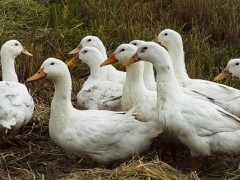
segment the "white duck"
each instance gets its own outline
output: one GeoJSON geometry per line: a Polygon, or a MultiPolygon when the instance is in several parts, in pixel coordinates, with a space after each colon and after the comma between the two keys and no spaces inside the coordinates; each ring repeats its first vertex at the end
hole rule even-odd
{"type": "Polygon", "coordinates": [[[236,59],[231,59],[228,63],[226,68],[218,75],[213,79],[215,80],[222,80],[229,77],[230,76],[236,77],[240,78],[240,59],[238,58],[234,58],[236,59]]]}
{"type": "Polygon", "coordinates": [[[17,130],[29,122],[32,116],[34,108],[34,102],[27,89],[26,86],[18,82],[18,78],[16,73],[14,63],[15,65],[15,58],[22,53],[29,56],[33,56],[29,52],[24,49],[19,41],[15,40],[10,40],[2,45],[1,50],[2,79],[4,81],[0,81],[0,132],[6,132],[9,130],[13,130],[13,131],[17,130]]]}
{"type": "MultiPolygon", "coordinates": [[[[104,58],[104,60],[108,58],[107,57],[106,49],[102,42],[98,37],[94,36],[87,36],[83,38],[77,48],[68,53],[71,54],[75,54],[79,52],[83,47],[87,46],[91,46],[97,48],[102,54],[104,58]]],[[[106,68],[108,69],[107,80],[112,81],[114,82],[123,84],[126,78],[126,73],[122,71],[117,70],[116,68],[111,65],[106,68]]]]}
{"type": "Polygon", "coordinates": [[[97,48],[89,46],[84,46],[80,51],[78,55],[78,59],[75,58],[68,62],[68,66],[71,66],[81,61],[81,62],[85,63],[89,66],[90,70],[90,74],[88,78],[84,83],[80,91],[77,96],[77,100],[81,107],[92,110],[121,110],[121,101],[123,90],[123,85],[112,81],[108,81],[107,78],[108,68],[106,67],[101,68],[100,65],[104,59],[105,59],[101,53],[97,48]]]}
{"type": "Polygon", "coordinates": [[[162,44],[168,51],[170,55],[172,60],[175,73],[178,81],[181,86],[192,89],[195,91],[205,95],[212,99],[214,103],[220,106],[229,112],[235,115],[240,117],[240,113],[238,105],[240,104],[240,91],[231,87],[224,85],[205,80],[197,79],[191,79],[188,75],[186,69],[184,60],[184,56],[183,43],[180,34],[173,30],[169,29],[165,29],[159,34],[156,40],[162,44]]]}
{"type": "Polygon", "coordinates": [[[71,97],[72,81],[66,64],[59,60],[54,58],[49,58],[44,61],[39,71],[27,80],[28,82],[36,80],[46,76],[55,84],[55,93],[51,105],[51,110],[49,126],[49,132],[53,141],[67,151],[72,153],[81,158],[88,159],[101,163],[106,163],[127,158],[140,153],[148,149],[152,141],[162,130],[158,125],[158,123],[152,122],[141,122],[135,119],[133,115],[133,110],[126,112],[128,113],[102,110],[78,110],[73,107],[71,101],[71,97]]]}
{"type": "MultiPolygon", "coordinates": [[[[155,78],[154,71],[152,63],[146,62],[144,62],[144,69],[143,76],[145,85],[149,90],[156,91],[156,83],[155,78]]],[[[129,43],[132,44],[138,47],[139,46],[144,42],[146,41],[138,40],[134,40],[129,43]]]]}
{"type": "Polygon", "coordinates": [[[147,89],[144,83],[143,76],[144,67],[144,63],[140,62],[129,65],[126,64],[131,63],[127,61],[136,53],[137,47],[131,44],[123,44],[118,46],[112,55],[100,65],[103,66],[114,63],[114,62],[118,62],[124,66],[127,65],[126,68],[127,75],[126,76],[126,80],[123,86],[123,91],[121,103],[122,110],[125,111],[129,110],[134,107],[136,108],[135,110],[136,114],[136,118],[141,121],[151,121],[153,120],[158,121],[157,106],[157,95],[156,91],[152,91],[147,89]]]}
{"type": "MultiPolygon", "coordinates": [[[[152,63],[146,62],[144,62],[144,74],[143,72],[144,83],[149,90],[157,91],[156,90],[156,83],[154,74],[153,67],[152,63]]],[[[202,99],[207,101],[212,102],[212,99],[210,97],[206,96],[205,95],[188,88],[184,88],[183,86],[183,92],[195,98],[202,99]]],[[[134,40],[129,43],[132,44],[138,47],[139,46],[145,41],[138,40],[134,40]]]]}
{"type": "Polygon", "coordinates": [[[141,60],[151,62],[154,66],[157,72],[156,83],[157,81],[158,105],[159,121],[163,119],[164,129],[168,129],[175,136],[190,149],[191,156],[207,156],[212,153],[235,154],[240,154],[240,119],[224,110],[220,107],[216,105],[203,100],[193,98],[185,94],[179,84],[175,76],[171,59],[166,49],[153,42],[146,42],[138,47],[137,53],[134,57],[135,61],[141,60]]]}

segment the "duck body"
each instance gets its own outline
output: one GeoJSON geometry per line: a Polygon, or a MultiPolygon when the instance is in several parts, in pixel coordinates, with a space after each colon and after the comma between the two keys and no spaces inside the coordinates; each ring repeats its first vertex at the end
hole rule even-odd
{"type": "Polygon", "coordinates": [[[29,122],[32,116],[34,108],[33,98],[29,95],[27,88],[23,84],[15,82],[3,81],[1,81],[0,84],[0,132],[2,132],[6,130],[16,131],[29,122]]]}
{"type": "Polygon", "coordinates": [[[133,84],[126,82],[124,85],[123,90],[123,94],[121,104],[122,110],[128,110],[134,107],[136,108],[136,116],[139,120],[144,121],[156,121],[158,118],[158,114],[156,113],[157,109],[157,93],[153,91],[151,91],[147,89],[142,89],[141,87],[133,85],[133,84]]]}
{"type": "Polygon", "coordinates": [[[17,130],[29,122],[33,114],[34,107],[34,103],[32,98],[27,89],[26,86],[18,82],[18,78],[14,66],[15,62],[15,58],[22,53],[32,56],[30,53],[24,50],[20,42],[16,40],[9,40],[2,46],[1,51],[1,58],[3,81],[0,82],[0,132],[16,131],[17,130]]]}
{"type": "Polygon", "coordinates": [[[240,147],[236,137],[239,137],[240,127],[240,119],[236,116],[226,111],[220,107],[214,104],[200,99],[196,99],[184,93],[177,80],[174,73],[173,67],[171,63],[171,59],[167,51],[162,47],[153,42],[146,42],[138,48],[136,58],[152,62],[157,71],[157,76],[156,80],[157,84],[159,121],[163,121],[164,127],[167,130],[190,149],[191,156],[207,156],[212,153],[233,154],[240,154],[240,147]]]}
{"type": "Polygon", "coordinates": [[[91,82],[85,82],[84,85],[77,95],[77,100],[80,106],[85,109],[94,110],[111,110],[115,111],[121,109],[121,101],[122,97],[123,85],[121,84],[117,84],[110,81],[94,81],[94,83],[90,81],[91,82]]]}
{"type": "Polygon", "coordinates": [[[66,113],[69,119],[60,126],[56,119],[60,116],[67,116],[64,114],[54,113],[55,107],[53,103],[49,128],[50,135],[54,142],[70,153],[72,153],[81,158],[87,159],[101,163],[106,163],[125,159],[141,153],[149,148],[153,139],[157,136],[158,132],[154,126],[156,126],[154,122],[143,123],[138,121],[133,117],[131,112],[125,113],[106,111],[89,110],[80,112],[76,110],[71,111],[72,116],[66,113]],[[68,126],[70,122],[72,126],[68,126]]]}
{"type": "Polygon", "coordinates": [[[127,112],[118,112],[102,110],[78,110],[73,107],[71,101],[71,78],[67,66],[61,61],[54,58],[50,58],[45,60],[38,73],[27,80],[32,81],[47,75],[48,78],[54,82],[55,88],[55,93],[51,105],[51,110],[49,126],[49,133],[54,142],[60,146],[65,150],[72,153],[81,158],[88,159],[101,163],[106,163],[127,158],[140,153],[147,149],[150,145],[153,139],[161,133],[161,129],[156,122],[141,122],[135,119],[133,115],[133,109],[127,112]],[[38,77],[41,73],[43,76],[38,77]]]}
{"type": "Polygon", "coordinates": [[[183,85],[183,86],[194,90],[197,92],[199,92],[212,99],[212,102],[220,106],[227,111],[239,117],[240,117],[240,112],[238,108],[237,108],[240,103],[240,92],[239,90],[222,84],[216,83],[209,81],[198,79],[188,79],[183,85]]]}

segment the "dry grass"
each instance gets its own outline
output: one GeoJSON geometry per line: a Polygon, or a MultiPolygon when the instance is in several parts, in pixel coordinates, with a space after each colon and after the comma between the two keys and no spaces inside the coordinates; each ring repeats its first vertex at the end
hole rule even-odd
{"type": "MultiPolygon", "coordinates": [[[[32,122],[30,123],[19,132],[16,134],[6,135],[0,145],[1,149],[0,154],[0,179],[120,179],[175,179],[220,179],[237,179],[239,176],[238,165],[240,157],[212,156],[209,159],[209,166],[202,168],[200,167],[197,175],[188,171],[190,160],[188,150],[179,148],[177,162],[174,162],[171,154],[167,154],[165,163],[159,160],[159,144],[155,143],[151,150],[140,157],[135,157],[134,159],[118,164],[114,164],[109,168],[100,165],[85,161],[65,152],[52,141],[49,136],[48,129],[50,102],[42,99],[43,95],[47,96],[50,100],[53,94],[51,88],[52,84],[46,81],[41,81],[36,84],[45,91],[40,90],[35,94],[34,99],[37,103],[32,122]]],[[[80,82],[74,83],[73,90],[75,95],[79,87],[80,82]]],[[[75,106],[77,107],[76,98],[74,95],[72,99],[75,106]]]]}

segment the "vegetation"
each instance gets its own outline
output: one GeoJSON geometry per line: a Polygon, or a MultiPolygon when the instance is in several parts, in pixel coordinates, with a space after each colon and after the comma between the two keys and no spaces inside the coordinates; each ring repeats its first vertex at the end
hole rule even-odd
{"type": "MultiPolygon", "coordinates": [[[[35,57],[31,60],[21,56],[17,58],[16,69],[21,82],[37,71],[44,60],[49,57],[56,57],[65,61],[69,58],[68,52],[77,46],[82,38],[87,35],[96,35],[103,41],[109,53],[115,49],[119,44],[129,42],[134,39],[153,40],[162,29],[170,28],[179,32],[183,38],[188,74],[192,77],[212,80],[215,75],[224,67],[229,59],[239,57],[240,53],[240,2],[236,0],[156,0],[149,1],[141,0],[117,0],[113,1],[99,0],[87,0],[83,1],[73,0],[0,0],[0,44],[10,39],[18,39],[35,57]]],[[[49,106],[53,92],[53,86],[45,81],[27,85],[35,98],[36,108],[33,121],[16,136],[8,137],[1,146],[0,159],[0,177],[5,179],[18,178],[52,178],[57,177],[77,179],[85,176],[80,172],[73,174],[81,169],[90,176],[94,174],[94,169],[88,169],[77,159],[63,152],[50,140],[48,132],[49,106]],[[65,167],[71,165],[75,167],[65,167]]],[[[219,162],[199,176],[213,178],[237,178],[237,160],[233,158],[227,158],[228,163],[219,162]]],[[[74,82],[73,103],[77,106],[75,97],[82,83],[89,73],[88,68],[83,64],[71,70],[74,82]]],[[[121,173],[116,176],[112,174],[122,172],[123,164],[118,170],[106,171],[97,169],[97,175],[91,177],[100,179],[120,177],[121,173]]],[[[145,175],[141,179],[160,179],[154,174],[148,174],[152,170],[147,166],[148,171],[140,172],[145,175]]],[[[135,167],[139,167],[138,161],[130,162],[125,166],[130,168],[129,172],[138,172],[135,167]]],[[[159,166],[157,171],[166,166],[157,161],[149,161],[150,166],[159,166]]],[[[235,79],[227,83],[235,87],[240,88],[235,79]]],[[[121,176],[130,179],[136,179],[141,177],[133,175],[132,177],[123,175],[121,176]]],[[[146,161],[140,161],[145,165],[146,161]]]]}

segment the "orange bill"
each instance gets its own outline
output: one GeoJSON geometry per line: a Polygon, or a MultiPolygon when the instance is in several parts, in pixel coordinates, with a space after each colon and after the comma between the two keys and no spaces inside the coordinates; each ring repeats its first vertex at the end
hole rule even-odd
{"type": "Polygon", "coordinates": [[[20,52],[23,54],[28,55],[26,56],[31,56],[32,58],[33,55],[25,49],[24,49],[20,52]]]}
{"type": "Polygon", "coordinates": [[[28,78],[26,82],[30,82],[35,81],[42,78],[46,76],[46,73],[44,73],[43,69],[40,69],[39,71],[29,78],[28,78]]]}
{"type": "Polygon", "coordinates": [[[75,57],[72,58],[72,59],[67,62],[67,66],[70,67],[75,66],[77,64],[79,64],[77,63],[81,61],[77,58],[75,57]]]}
{"type": "Polygon", "coordinates": [[[141,60],[140,56],[139,58],[136,52],[130,59],[126,61],[127,62],[123,64],[123,66],[127,66],[136,62],[140,61],[141,60]]]}
{"type": "Polygon", "coordinates": [[[226,67],[223,71],[214,78],[215,81],[222,80],[229,77],[230,75],[231,77],[231,75],[228,69],[226,67]]]}
{"type": "Polygon", "coordinates": [[[116,57],[115,59],[115,55],[113,52],[100,66],[100,67],[104,66],[115,63],[116,61],[117,63],[116,57]]]}
{"type": "Polygon", "coordinates": [[[82,49],[82,45],[80,43],[80,45],[68,53],[69,54],[75,54],[80,53],[78,52],[82,49]]]}

